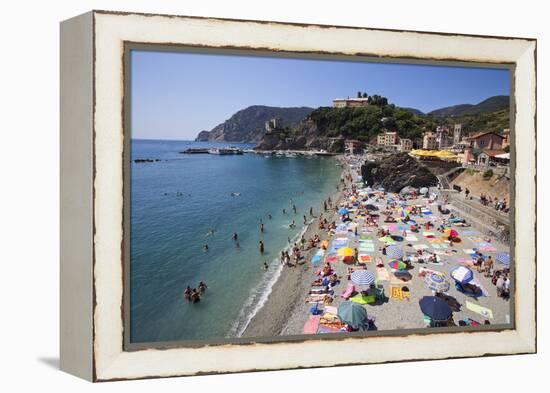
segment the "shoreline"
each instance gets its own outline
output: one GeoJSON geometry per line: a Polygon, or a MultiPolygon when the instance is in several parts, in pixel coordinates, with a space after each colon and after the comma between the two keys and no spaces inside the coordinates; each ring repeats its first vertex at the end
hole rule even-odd
{"type": "MultiPolygon", "coordinates": [[[[293,316],[298,312],[302,303],[310,288],[310,281],[306,277],[314,275],[314,269],[310,262],[317,248],[313,248],[303,252],[303,262],[293,267],[283,267],[279,276],[273,284],[265,302],[253,315],[242,333],[237,337],[245,337],[250,338],[255,337],[280,336],[293,316]]],[[[322,241],[331,239],[325,231],[319,231],[319,214],[308,223],[303,232],[306,239],[311,238],[317,233],[322,241]]],[[[327,196],[333,200],[333,208],[322,213],[325,215],[334,213],[343,195],[339,179],[340,190],[334,192],[327,196]]],[[[343,166],[340,176],[348,171],[348,166],[343,166]]],[[[338,163],[343,164],[343,160],[337,159],[338,163]]]]}

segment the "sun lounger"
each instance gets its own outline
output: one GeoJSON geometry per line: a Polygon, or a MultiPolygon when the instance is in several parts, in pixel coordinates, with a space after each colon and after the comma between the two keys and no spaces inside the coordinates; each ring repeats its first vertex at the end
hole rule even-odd
{"type": "Polygon", "coordinates": [[[355,286],[351,283],[348,283],[348,284],[345,290],[340,296],[344,299],[349,299],[355,290],[355,286]]]}

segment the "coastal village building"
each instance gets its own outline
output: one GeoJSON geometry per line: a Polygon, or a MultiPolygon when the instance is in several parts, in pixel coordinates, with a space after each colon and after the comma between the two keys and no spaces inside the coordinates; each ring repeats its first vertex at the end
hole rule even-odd
{"type": "Polygon", "coordinates": [[[462,124],[454,124],[453,137],[453,145],[457,145],[461,142],[463,137],[462,130],[462,124]]]}
{"type": "Polygon", "coordinates": [[[408,152],[412,150],[413,148],[413,144],[412,140],[408,139],[400,139],[399,144],[399,150],[402,152],[408,152]]]}
{"type": "Polygon", "coordinates": [[[502,150],[504,137],[493,132],[484,132],[475,134],[466,139],[470,143],[470,147],[477,149],[502,150]]]}
{"type": "Polygon", "coordinates": [[[482,166],[488,166],[492,164],[496,164],[497,160],[498,160],[498,156],[504,156],[506,153],[502,150],[484,150],[478,154],[477,159],[477,165],[482,166]]]}
{"type": "Polygon", "coordinates": [[[397,143],[398,135],[397,137],[397,132],[385,132],[377,135],[377,145],[380,146],[389,146],[396,145],[397,143]]]}
{"type": "Polygon", "coordinates": [[[356,107],[367,106],[369,105],[368,98],[351,98],[347,97],[349,98],[338,98],[333,100],[333,107],[335,108],[356,107]]]}
{"type": "Polygon", "coordinates": [[[344,144],[345,146],[345,151],[350,154],[354,155],[355,154],[359,154],[363,152],[363,148],[364,146],[363,142],[362,142],[358,140],[345,140],[344,144]]]}
{"type": "Polygon", "coordinates": [[[432,132],[425,132],[423,136],[423,141],[422,148],[426,150],[437,150],[438,147],[437,138],[436,134],[432,132]]]}
{"type": "Polygon", "coordinates": [[[443,150],[452,145],[452,138],[451,140],[450,130],[446,127],[442,126],[438,126],[436,129],[436,133],[437,149],[439,150],[443,150]]]}
{"type": "Polygon", "coordinates": [[[282,126],[282,119],[278,118],[274,118],[265,122],[265,129],[267,133],[271,133],[276,130],[280,129],[282,126]]]}
{"type": "Polygon", "coordinates": [[[502,148],[504,149],[509,146],[510,146],[510,129],[504,129],[502,133],[503,138],[504,138],[502,142],[502,148]]]}

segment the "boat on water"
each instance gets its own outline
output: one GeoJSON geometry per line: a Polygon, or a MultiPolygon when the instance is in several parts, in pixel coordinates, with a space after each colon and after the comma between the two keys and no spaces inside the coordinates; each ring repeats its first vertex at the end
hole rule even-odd
{"type": "Polygon", "coordinates": [[[185,150],[180,152],[180,154],[208,154],[209,152],[210,151],[206,148],[189,148],[185,150]]]}
{"type": "Polygon", "coordinates": [[[228,148],[212,148],[208,150],[209,155],[210,154],[221,155],[242,155],[243,151],[242,150],[235,147],[230,147],[228,148]]]}

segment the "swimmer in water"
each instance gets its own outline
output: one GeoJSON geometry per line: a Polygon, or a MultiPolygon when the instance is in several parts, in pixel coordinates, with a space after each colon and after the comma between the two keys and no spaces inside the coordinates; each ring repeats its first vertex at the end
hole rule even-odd
{"type": "Polygon", "coordinates": [[[205,244],[203,248],[203,251],[206,252],[210,249],[209,248],[208,244],[205,244]]]}

